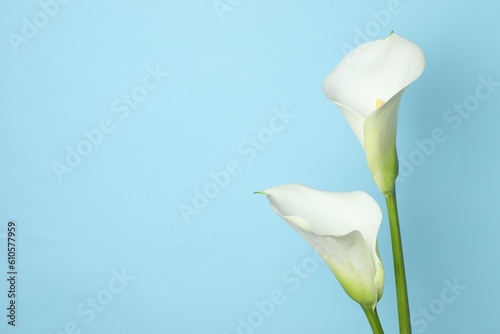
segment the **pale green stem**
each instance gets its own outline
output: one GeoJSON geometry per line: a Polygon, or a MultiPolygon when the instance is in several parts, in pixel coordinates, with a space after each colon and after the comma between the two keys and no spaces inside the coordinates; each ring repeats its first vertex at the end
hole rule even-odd
{"type": "Polygon", "coordinates": [[[411,322],[407,289],[402,243],[399,222],[395,189],[392,193],[385,195],[389,219],[393,256],[395,275],[397,300],[400,334],[411,334],[411,322]]]}
{"type": "Polygon", "coordinates": [[[372,309],[368,307],[369,308],[362,307],[368,320],[373,333],[374,334],[384,334],[384,332],[381,324],[379,318],[376,308],[372,309]]]}

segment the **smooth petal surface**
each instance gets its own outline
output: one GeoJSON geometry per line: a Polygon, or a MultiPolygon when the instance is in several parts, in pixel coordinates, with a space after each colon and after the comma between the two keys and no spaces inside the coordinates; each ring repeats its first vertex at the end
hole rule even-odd
{"type": "Polygon", "coordinates": [[[376,201],[367,194],[363,192],[336,193],[316,190],[302,185],[292,184],[270,188],[262,192],[267,195],[274,211],[293,227],[323,258],[337,278],[348,295],[360,304],[369,307],[374,307],[380,298],[383,290],[383,269],[377,250],[376,240],[382,217],[382,213],[376,201]]]}
{"type": "Polygon", "coordinates": [[[369,167],[375,181],[382,193],[386,194],[392,192],[393,186],[398,173],[398,164],[396,148],[396,134],[399,105],[403,94],[407,86],[417,79],[423,72],[425,65],[425,60],[422,50],[415,44],[393,33],[386,38],[363,44],[350,52],[326,78],[323,85],[324,94],[337,105],[347,120],[364,149],[366,153],[369,167]],[[376,100],[382,100],[383,106],[376,108],[376,100]]]}
{"type": "Polygon", "coordinates": [[[364,128],[365,146],[365,151],[368,165],[374,180],[380,190],[384,194],[391,193],[399,171],[396,144],[396,139],[398,112],[400,102],[405,89],[403,89],[394,96],[388,101],[367,117],[364,128]]]}
{"type": "Polygon", "coordinates": [[[338,65],[326,78],[323,85],[323,90],[326,96],[336,103],[348,107],[365,118],[375,110],[375,102],[378,98],[383,101],[387,101],[419,77],[422,73],[425,66],[425,60],[422,50],[414,43],[392,33],[387,38],[362,44],[345,56],[338,65]]]}

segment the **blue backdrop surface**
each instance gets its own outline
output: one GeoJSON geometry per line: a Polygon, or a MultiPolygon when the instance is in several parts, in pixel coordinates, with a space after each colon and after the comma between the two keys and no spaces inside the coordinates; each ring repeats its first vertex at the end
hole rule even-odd
{"type": "MultiPolygon", "coordinates": [[[[370,333],[370,329],[359,306],[349,299],[325,264],[316,257],[311,247],[273,212],[265,199],[252,193],[279,184],[300,183],[331,191],[365,190],[384,208],[384,201],[370,176],[363,150],[340,112],[321,92],[322,81],[348,51],[362,42],[386,37],[392,30],[422,47],[427,63],[424,73],[404,94],[399,116],[397,146],[402,169],[397,184],[414,333],[499,333],[500,268],[498,264],[499,246],[500,130],[500,6],[497,1],[405,0],[373,1],[115,1],[35,0],[5,3],[0,15],[0,253],[0,330],[1,334],[152,333],[262,334],[271,333],[370,333]],[[8,269],[8,221],[15,223],[16,267],[8,269]],[[11,301],[15,301],[15,327],[8,324],[9,319],[11,301]],[[11,276],[15,276],[15,297],[9,295],[11,276]]],[[[386,289],[377,309],[387,333],[397,333],[396,304],[388,223],[385,211],[378,244],[386,273],[386,289]]]]}

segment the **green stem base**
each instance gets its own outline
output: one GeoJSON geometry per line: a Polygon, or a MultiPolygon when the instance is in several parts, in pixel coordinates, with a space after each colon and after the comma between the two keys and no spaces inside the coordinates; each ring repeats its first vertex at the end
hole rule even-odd
{"type": "Polygon", "coordinates": [[[362,307],[368,320],[373,333],[374,334],[384,334],[384,332],[377,312],[376,308],[374,309],[362,307]]]}

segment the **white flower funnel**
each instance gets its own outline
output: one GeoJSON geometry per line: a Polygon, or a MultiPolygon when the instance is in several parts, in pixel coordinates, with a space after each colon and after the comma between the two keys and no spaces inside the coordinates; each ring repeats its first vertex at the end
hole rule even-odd
{"type": "Polygon", "coordinates": [[[360,191],[345,193],[340,193],[321,191],[302,185],[292,184],[273,187],[259,193],[266,194],[275,212],[279,215],[305,239],[323,258],[349,296],[364,307],[374,309],[383,293],[384,273],[381,261],[379,257],[376,239],[382,218],[381,210],[375,200],[367,194],[360,191]]]}
{"type": "Polygon", "coordinates": [[[398,112],[400,101],[406,87],[421,76],[425,66],[425,60],[422,50],[415,44],[391,32],[387,38],[366,43],[359,46],[344,57],[335,69],[328,75],[323,84],[323,90],[326,96],[337,105],[349,123],[365,151],[369,168],[376,183],[383,194],[392,193],[395,180],[398,174],[398,162],[396,148],[396,133],[398,112]]]}

